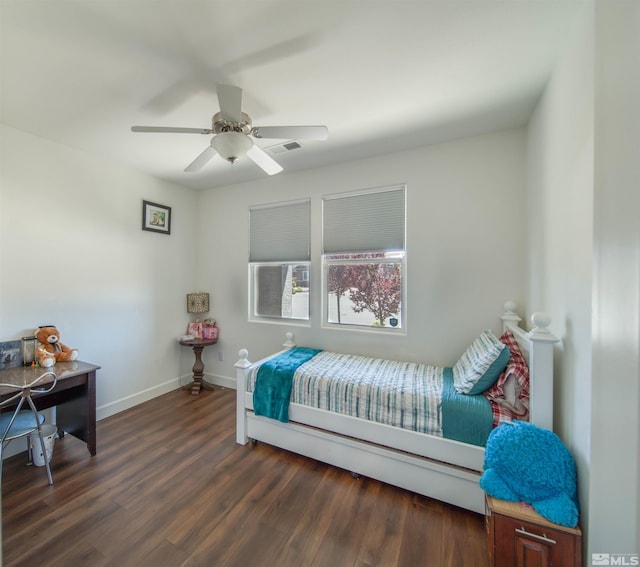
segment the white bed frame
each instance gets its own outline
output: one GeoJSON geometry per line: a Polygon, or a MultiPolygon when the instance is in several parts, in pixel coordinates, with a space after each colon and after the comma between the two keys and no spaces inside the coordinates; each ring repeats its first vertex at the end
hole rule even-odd
{"type": "MultiPolygon", "coordinates": [[[[402,429],[292,403],[289,409],[289,424],[254,415],[252,393],[246,391],[247,379],[252,368],[295,346],[292,334],[288,332],[284,350],[254,363],[249,362],[247,349],[240,350],[237,364],[237,442],[260,441],[372,478],[479,513],[484,513],[484,496],[478,482],[483,469],[484,448],[402,429]]],[[[548,329],[550,317],[543,313],[535,313],[531,318],[534,327],[529,333],[519,327],[520,318],[515,314],[515,303],[507,302],[502,316],[503,328],[512,332],[528,361],[530,373],[530,421],[538,426],[553,430],[553,346],[558,340],[548,329]]]]}

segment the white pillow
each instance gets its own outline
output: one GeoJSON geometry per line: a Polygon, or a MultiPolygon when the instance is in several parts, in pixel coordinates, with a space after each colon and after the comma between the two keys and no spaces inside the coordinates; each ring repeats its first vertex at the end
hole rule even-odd
{"type": "Polygon", "coordinates": [[[498,339],[491,331],[487,330],[474,340],[453,368],[454,387],[459,393],[476,395],[481,393],[493,385],[509,361],[509,352],[507,346],[498,339]]]}

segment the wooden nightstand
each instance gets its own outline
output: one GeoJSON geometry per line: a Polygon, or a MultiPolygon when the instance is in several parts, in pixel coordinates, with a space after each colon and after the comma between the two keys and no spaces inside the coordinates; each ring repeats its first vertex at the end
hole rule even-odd
{"type": "Polygon", "coordinates": [[[582,535],[579,527],[570,528],[554,524],[545,519],[529,507],[522,503],[499,500],[487,495],[485,519],[488,538],[491,567],[525,567],[530,565],[543,566],[581,567],[582,562],[582,535]]]}

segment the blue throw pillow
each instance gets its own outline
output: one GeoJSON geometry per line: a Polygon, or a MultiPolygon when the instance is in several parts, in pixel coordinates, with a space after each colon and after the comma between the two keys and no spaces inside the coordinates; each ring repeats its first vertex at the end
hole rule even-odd
{"type": "Polygon", "coordinates": [[[470,395],[476,395],[482,393],[494,385],[506,367],[510,359],[510,352],[508,348],[504,348],[495,360],[475,384],[467,394],[470,395]]]}

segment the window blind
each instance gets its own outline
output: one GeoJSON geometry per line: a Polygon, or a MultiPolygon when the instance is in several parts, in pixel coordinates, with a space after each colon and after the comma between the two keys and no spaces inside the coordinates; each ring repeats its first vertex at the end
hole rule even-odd
{"type": "Polygon", "coordinates": [[[250,241],[249,262],[310,261],[310,200],[299,201],[252,207],[250,209],[250,241]]]}
{"type": "Polygon", "coordinates": [[[333,253],[405,250],[405,185],[347,194],[327,196],[323,198],[323,254],[333,253]]]}

